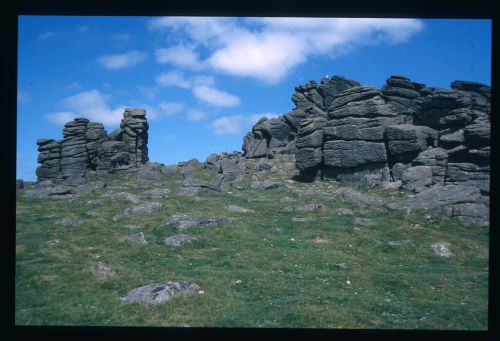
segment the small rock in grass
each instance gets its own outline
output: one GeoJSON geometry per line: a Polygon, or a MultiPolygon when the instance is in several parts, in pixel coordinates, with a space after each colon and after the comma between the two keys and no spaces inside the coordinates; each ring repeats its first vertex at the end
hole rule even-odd
{"type": "Polygon", "coordinates": [[[114,275],[115,273],[111,267],[101,262],[98,262],[92,266],[91,269],[91,270],[97,277],[104,278],[114,275]]]}
{"type": "Polygon", "coordinates": [[[61,242],[57,239],[52,239],[48,241],[47,244],[53,246],[58,244],[61,242]]]}
{"type": "Polygon", "coordinates": [[[238,213],[250,213],[254,212],[253,210],[246,208],[234,205],[229,205],[227,208],[228,211],[238,213]]]}
{"type": "Polygon", "coordinates": [[[121,298],[122,302],[126,304],[131,303],[136,303],[157,304],[165,302],[176,296],[196,293],[201,289],[197,284],[181,280],[182,281],[169,281],[162,283],[148,285],[133,289],[129,291],[121,298]]]}
{"type": "Polygon", "coordinates": [[[278,201],[281,203],[291,203],[296,201],[292,198],[286,196],[282,198],[278,201]]]}
{"type": "Polygon", "coordinates": [[[405,246],[409,244],[411,244],[411,240],[401,240],[397,241],[392,241],[388,242],[389,245],[393,247],[400,247],[405,246]]]}
{"type": "Polygon", "coordinates": [[[338,210],[337,208],[337,213],[339,216],[352,215],[353,215],[353,211],[351,209],[345,208],[339,208],[338,210]]]}
{"type": "Polygon", "coordinates": [[[335,263],[334,265],[338,268],[343,269],[347,269],[347,267],[345,263],[335,263]]]}
{"type": "Polygon", "coordinates": [[[435,254],[439,256],[445,257],[449,257],[453,256],[453,254],[449,249],[449,243],[443,242],[439,242],[431,245],[431,247],[435,254]]]}
{"type": "Polygon", "coordinates": [[[434,217],[431,215],[427,215],[424,217],[425,221],[430,222],[432,222],[436,220],[435,217],[434,217]]]}
{"type": "Polygon", "coordinates": [[[186,215],[173,215],[168,223],[170,227],[171,226],[176,228],[180,230],[186,229],[190,227],[214,227],[221,226],[226,224],[231,221],[235,219],[231,219],[222,217],[197,217],[186,215]]]}
{"type": "Polygon", "coordinates": [[[165,205],[163,203],[153,202],[147,202],[142,204],[131,207],[124,210],[113,217],[114,222],[115,221],[125,217],[131,216],[139,214],[149,214],[153,213],[158,212],[164,209],[165,205]]]}
{"type": "Polygon", "coordinates": [[[142,245],[144,245],[148,244],[143,233],[141,232],[139,233],[138,233],[126,236],[121,238],[122,241],[131,241],[136,242],[142,245]]]}
{"type": "Polygon", "coordinates": [[[255,190],[265,190],[278,188],[285,187],[285,184],[281,182],[269,181],[252,181],[250,185],[250,189],[255,190]]]}
{"type": "Polygon", "coordinates": [[[59,215],[52,213],[48,213],[50,214],[46,214],[42,216],[42,218],[46,218],[46,219],[58,217],[59,215]]]}
{"type": "Polygon", "coordinates": [[[124,228],[127,228],[133,230],[138,229],[140,229],[144,228],[144,225],[127,224],[123,225],[124,228]]]}
{"type": "Polygon", "coordinates": [[[398,181],[390,182],[384,182],[382,183],[382,187],[385,189],[393,189],[397,190],[401,189],[403,185],[401,180],[396,180],[398,181]]]}
{"type": "Polygon", "coordinates": [[[101,196],[106,197],[113,199],[114,200],[119,199],[129,201],[133,203],[138,203],[140,202],[140,198],[136,195],[128,192],[118,192],[116,193],[112,191],[108,191],[101,196]]]}
{"type": "Polygon", "coordinates": [[[353,223],[357,225],[366,226],[371,226],[375,224],[371,219],[365,218],[354,218],[354,219],[353,223]]]}
{"type": "Polygon", "coordinates": [[[314,237],[316,238],[311,241],[315,244],[326,244],[330,242],[328,239],[324,238],[321,236],[316,236],[318,237],[314,237]]]}
{"type": "Polygon", "coordinates": [[[384,206],[384,201],[381,197],[374,195],[370,195],[359,192],[350,188],[343,188],[338,191],[340,197],[343,202],[355,204],[362,207],[367,206],[384,206]]]}
{"type": "Polygon", "coordinates": [[[309,204],[301,206],[300,206],[295,209],[298,211],[304,212],[308,212],[317,211],[323,209],[323,205],[321,204],[309,204]]]}
{"type": "Polygon", "coordinates": [[[316,221],[316,219],[311,217],[292,217],[291,221],[292,220],[294,222],[311,222],[316,221]]]}
{"type": "Polygon", "coordinates": [[[420,230],[424,228],[419,224],[417,223],[413,224],[412,223],[409,227],[410,229],[415,230],[420,230]]]}
{"type": "Polygon", "coordinates": [[[197,238],[189,235],[182,234],[178,234],[167,238],[164,241],[166,245],[171,246],[178,247],[191,242],[197,240],[197,238]]]}
{"type": "Polygon", "coordinates": [[[155,188],[144,192],[145,195],[151,198],[166,198],[171,191],[167,188],[155,188]]]}
{"type": "Polygon", "coordinates": [[[76,226],[80,225],[85,224],[86,221],[72,218],[62,218],[55,221],[55,224],[67,226],[76,226]]]}

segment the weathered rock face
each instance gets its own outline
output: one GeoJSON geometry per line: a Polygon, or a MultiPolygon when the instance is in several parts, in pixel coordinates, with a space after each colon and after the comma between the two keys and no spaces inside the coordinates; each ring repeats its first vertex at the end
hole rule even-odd
{"type": "Polygon", "coordinates": [[[40,165],[37,169],[36,173],[39,181],[53,179],[84,178],[91,172],[95,171],[98,175],[123,169],[136,168],[148,162],[148,151],[147,147],[148,137],[148,125],[144,109],[125,109],[124,117],[119,128],[107,136],[102,123],[90,122],[84,118],[77,118],[65,124],[63,131],[63,139],[59,141],[48,139],[41,139],[37,140],[39,154],[38,159],[40,165]]]}
{"type": "Polygon", "coordinates": [[[127,108],[124,113],[124,117],[121,122],[120,127],[123,131],[123,135],[122,139],[126,150],[130,156],[130,165],[137,167],[145,163],[149,160],[148,155],[147,142],[148,144],[148,130],[149,126],[145,116],[146,114],[145,109],[131,109],[127,108]]]}
{"type": "Polygon", "coordinates": [[[402,76],[391,76],[380,90],[335,75],[332,79],[324,78],[319,85],[313,81],[295,88],[292,100],[296,106],[291,112],[270,120],[261,119],[244,138],[243,156],[247,158],[269,157],[277,153],[294,154],[297,167],[305,180],[323,179],[371,187],[387,181],[402,181],[403,186],[415,192],[423,191],[435,185],[455,184],[479,188],[484,196],[489,194],[490,134],[490,87],[483,84],[464,81],[451,82],[451,89],[431,88],[402,76]]]}
{"type": "MultiPolygon", "coordinates": [[[[243,155],[247,158],[252,158],[265,157],[270,154],[297,154],[297,134],[300,127],[300,123],[302,119],[320,117],[327,118],[326,110],[332,102],[334,96],[343,91],[355,86],[360,86],[358,82],[338,76],[330,78],[324,78],[319,85],[314,81],[296,87],[291,99],[297,105],[292,111],[277,118],[263,118],[256,123],[251,132],[244,137],[243,148],[243,155]]],[[[319,136],[312,136],[313,139],[319,136]]]]}
{"type": "Polygon", "coordinates": [[[38,139],[37,142],[39,155],[38,156],[38,162],[40,165],[36,170],[36,174],[39,181],[61,178],[62,177],[61,168],[61,142],[50,139],[38,139]]]}

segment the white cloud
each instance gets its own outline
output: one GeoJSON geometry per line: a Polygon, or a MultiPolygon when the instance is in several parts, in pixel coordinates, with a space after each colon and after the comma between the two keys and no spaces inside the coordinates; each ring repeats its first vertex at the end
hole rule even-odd
{"type": "Polygon", "coordinates": [[[160,102],[158,106],[160,110],[161,113],[165,116],[170,116],[175,115],[179,113],[184,109],[184,105],[182,103],[174,102],[165,103],[167,102],[160,102]]]}
{"type": "Polygon", "coordinates": [[[191,82],[184,77],[183,73],[176,71],[169,71],[171,72],[166,72],[159,75],[155,80],[158,85],[163,86],[175,86],[187,89],[191,87],[191,82]]]}
{"type": "Polygon", "coordinates": [[[219,135],[224,134],[236,134],[240,133],[244,126],[246,122],[246,118],[242,115],[235,115],[231,116],[223,116],[215,120],[210,124],[215,134],[219,135]]]}
{"type": "Polygon", "coordinates": [[[198,99],[213,106],[224,107],[232,107],[240,105],[240,98],[224,91],[220,90],[215,87],[215,79],[211,76],[205,76],[201,75],[190,78],[186,78],[182,72],[176,71],[171,71],[160,74],[155,80],[159,86],[174,86],[192,90],[194,96],[198,99]]]}
{"type": "Polygon", "coordinates": [[[31,97],[28,92],[24,91],[18,91],[17,96],[17,103],[18,105],[23,104],[29,103],[31,101],[31,97]]]}
{"type": "Polygon", "coordinates": [[[155,56],[158,63],[165,64],[169,64],[180,67],[183,67],[195,70],[199,70],[204,67],[199,59],[199,54],[195,51],[195,47],[192,45],[178,45],[173,47],[165,48],[160,48],[155,51],[155,56]]]}
{"type": "Polygon", "coordinates": [[[106,104],[106,96],[101,93],[98,90],[94,89],[89,91],[85,91],[72,96],[67,97],[61,100],[59,104],[65,111],[53,113],[46,116],[51,121],[58,124],[66,123],[76,117],[84,117],[90,120],[100,122],[106,125],[115,125],[119,123],[123,117],[124,107],[119,107],[112,109],[106,104]]]}
{"type": "Polygon", "coordinates": [[[187,111],[186,116],[186,117],[188,121],[199,121],[205,119],[208,115],[207,113],[199,110],[191,109],[187,111]]]}
{"type": "Polygon", "coordinates": [[[239,115],[223,116],[218,118],[211,122],[210,126],[213,130],[216,135],[233,134],[239,134],[245,130],[249,130],[260,118],[265,117],[270,118],[274,117],[278,117],[279,115],[272,113],[263,113],[261,114],[239,115]]]}
{"type": "Polygon", "coordinates": [[[159,91],[159,89],[158,88],[153,86],[149,87],[143,86],[139,86],[138,88],[140,93],[149,100],[151,101],[155,99],[159,91]]]}
{"type": "Polygon", "coordinates": [[[145,103],[135,106],[146,110],[148,120],[155,120],[164,117],[169,117],[174,116],[178,114],[184,110],[184,104],[177,102],[160,102],[159,104],[155,105],[145,103]]]}
{"type": "Polygon", "coordinates": [[[247,35],[225,47],[214,52],[208,60],[209,65],[217,70],[237,76],[252,77],[272,83],[276,83],[286,75],[295,66],[306,61],[303,44],[300,38],[292,35],[270,32],[259,36],[251,35],[247,35]]]}
{"type": "Polygon", "coordinates": [[[211,76],[195,76],[194,78],[193,76],[192,82],[194,85],[215,86],[215,79],[211,76]]]}
{"type": "Polygon", "coordinates": [[[209,104],[214,106],[225,107],[232,107],[240,105],[240,99],[236,96],[209,86],[201,85],[193,87],[193,93],[195,97],[209,104]]]}
{"type": "Polygon", "coordinates": [[[53,113],[46,116],[48,120],[49,120],[54,123],[62,125],[72,120],[77,117],[79,116],[72,112],[55,112],[57,113],[53,113]]]}
{"type": "Polygon", "coordinates": [[[41,33],[38,37],[39,40],[43,40],[42,41],[56,36],[56,32],[50,31],[45,32],[41,33]]]}
{"type": "MultiPolygon", "coordinates": [[[[167,17],[154,19],[149,22],[150,29],[166,31],[181,38],[183,46],[189,46],[188,50],[178,50],[188,56],[186,64],[206,65],[217,71],[237,76],[255,78],[271,84],[279,82],[298,65],[305,62],[314,55],[324,55],[334,58],[363,46],[386,43],[393,44],[405,42],[422,29],[423,25],[421,21],[414,19],[327,18],[248,18],[244,19],[200,17],[167,17]],[[200,59],[199,49],[208,56],[204,59],[200,59]]],[[[173,51],[173,48],[164,50],[173,51]]]]}
{"type": "Polygon", "coordinates": [[[113,70],[117,70],[122,69],[133,66],[147,59],[149,55],[143,51],[134,50],[126,53],[121,54],[107,55],[103,56],[98,59],[98,62],[106,68],[113,70]]]}

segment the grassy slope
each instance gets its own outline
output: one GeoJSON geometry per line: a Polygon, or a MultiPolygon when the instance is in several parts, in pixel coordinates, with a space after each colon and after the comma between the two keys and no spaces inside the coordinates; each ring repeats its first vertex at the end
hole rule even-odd
{"type": "MultiPolygon", "coordinates": [[[[292,187],[324,189],[327,195],[302,196],[291,188],[256,191],[247,190],[249,180],[244,180],[232,188],[232,193],[201,195],[199,201],[175,193],[175,182],[181,179],[177,174],[165,178],[161,186],[173,189],[169,198],[159,200],[168,206],[163,212],[113,221],[112,216],[133,203],[102,197],[96,192],[83,195],[73,201],[65,199],[32,199],[24,197],[23,190],[18,191],[16,238],[16,325],[123,325],[174,326],[179,325],[229,327],[273,327],[483,329],[487,328],[488,232],[485,228],[463,226],[453,219],[438,214],[437,222],[425,222],[424,212],[409,213],[374,207],[362,208],[329,200],[337,186],[331,183],[288,183],[292,187]],[[198,283],[206,293],[174,298],[169,302],[155,306],[138,304],[122,305],[120,298],[130,288],[177,278],[198,283]],[[208,229],[193,228],[184,232],[196,236],[198,241],[179,248],[168,248],[162,240],[178,232],[165,224],[171,214],[181,214],[240,217],[233,225],[208,229]],[[119,240],[123,236],[133,233],[123,224],[144,224],[143,232],[149,244],[142,246],[119,240]],[[377,225],[368,227],[353,225],[351,216],[338,216],[335,210],[341,207],[353,208],[355,216],[373,219],[377,225]],[[98,261],[110,265],[117,274],[107,279],[97,279],[89,268],[98,261]],[[429,246],[438,241],[448,241],[455,256],[450,258],[436,257],[429,246]],[[327,208],[320,212],[283,212],[281,208],[322,202],[327,208]],[[86,224],[74,228],[53,224],[58,217],[71,217],[87,220],[86,224]],[[253,209],[253,215],[228,212],[226,207],[231,204],[253,209]],[[389,246],[387,241],[412,239],[413,245],[397,248],[389,246]],[[291,217],[315,217],[314,222],[292,222],[291,217]],[[297,200],[291,204],[278,202],[284,195],[297,200]],[[323,244],[312,243],[317,236],[330,241],[323,244]],[[414,230],[407,228],[416,222],[425,228],[414,230]],[[339,268],[336,263],[346,263],[347,269],[339,268]],[[88,211],[97,212],[96,218],[89,215],[88,211]]],[[[107,190],[126,191],[142,195],[143,201],[150,201],[141,192],[156,185],[150,182],[127,183],[120,179],[109,178],[107,190]]],[[[377,189],[372,191],[392,199],[405,197],[408,193],[377,189]]]]}

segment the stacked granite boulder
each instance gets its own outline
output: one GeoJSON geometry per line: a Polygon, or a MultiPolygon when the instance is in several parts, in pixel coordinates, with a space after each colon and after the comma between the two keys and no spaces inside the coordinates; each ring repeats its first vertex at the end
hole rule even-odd
{"type": "Polygon", "coordinates": [[[37,140],[39,154],[38,159],[40,165],[36,171],[38,181],[83,178],[94,172],[98,175],[125,169],[137,168],[148,161],[148,151],[147,147],[148,135],[148,125],[144,109],[125,109],[124,117],[119,128],[108,135],[101,123],[91,122],[84,118],[77,118],[65,124],[63,131],[63,139],[59,141],[48,139],[41,139],[37,140]]]}
{"type": "Polygon", "coordinates": [[[324,78],[319,85],[314,80],[296,88],[291,100],[297,105],[291,112],[270,120],[261,119],[244,138],[243,151],[246,158],[265,157],[276,153],[295,154],[296,165],[304,179],[314,179],[319,178],[371,187],[383,182],[401,180],[406,188],[418,193],[434,185],[455,184],[479,188],[484,196],[489,194],[490,150],[490,87],[483,84],[463,81],[452,81],[451,89],[431,88],[402,76],[391,76],[380,90],[372,87],[361,86],[358,82],[335,75],[332,79],[324,78]]]}
{"type": "Polygon", "coordinates": [[[277,118],[261,118],[254,126],[251,132],[247,134],[244,138],[243,148],[244,156],[248,158],[256,158],[263,157],[274,154],[293,154],[297,153],[296,141],[301,119],[307,118],[320,117],[327,118],[325,107],[329,105],[334,95],[344,90],[360,84],[359,83],[339,76],[331,78],[324,78],[319,85],[314,81],[296,87],[291,99],[297,105],[292,111],[277,118]]]}
{"type": "Polygon", "coordinates": [[[124,115],[119,128],[123,130],[122,140],[126,149],[130,156],[130,164],[136,167],[147,162],[148,160],[148,150],[147,146],[148,140],[148,130],[149,126],[145,116],[146,114],[145,109],[125,109],[124,115]]]}
{"type": "Polygon", "coordinates": [[[51,139],[38,139],[36,142],[38,146],[38,160],[37,160],[40,165],[36,170],[36,174],[39,181],[59,178],[62,176],[61,171],[61,142],[51,139]]]}

